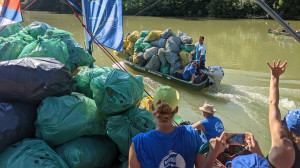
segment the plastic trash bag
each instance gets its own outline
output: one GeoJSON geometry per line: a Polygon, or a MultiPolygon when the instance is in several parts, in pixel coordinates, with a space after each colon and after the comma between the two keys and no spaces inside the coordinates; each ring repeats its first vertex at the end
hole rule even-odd
{"type": "Polygon", "coordinates": [[[166,65],[161,65],[160,70],[160,72],[164,74],[168,74],[169,75],[170,74],[170,70],[171,66],[169,63],[164,64],[166,65]]]}
{"type": "Polygon", "coordinates": [[[116,50],[113,50],[114,57],[115,56],[116,56],[122,59],[128,59],[129,56],[128,53],[124,52],[120,52],[116,50]]]}
{"type": "Polygon", "coordinates": [[[6,103],[0,102],[0,153],[1,153],[10,145],[19,141],[20,140],[27,138],[33,138],[35,134],[34,135],[35,131],[34,121],[36,120],[37,110],[37,106],[29,104],[23,103],[6,103]]]}
{"type": "Polygon", "coordinates": [[[167,63],[167,62],[165,58],[165,52],[166,52],[164,48],[160,48],[158,51],[158,57],[160,60],[163,66],[164,65],[167,63]]]}
{"type": "MultiPolygon", "coordinates": [[[[16,23],[18,24],[14,24],[6,26],[2,31],[0,31],[0,37],[5,38],[15,34],[22,30],[24,28],[20,25],[22,24],[16,23]]],[[[0,30],[4,27],[2,27],[0,26],[0,30]]]]}
{"type": "Polygon", "coordinates": [[[177,61],[176,61],[174,65],[171,65],[170,71],[170,75],[174,76],[172,75],[174,75],[176,71],[183,69],[182,64],[179,60],[177,61]]]}
{"type": "Polygon", "coordinates": [[[53,30],[54,28],[45,23],[41,22],[38,22],[36,21],[32,23],[24,28],[24,31],[28,32],[26,33],[35,38],[37,38],[38,36],[42,36],[45,35],[45,34],[48,29],[52,29],[53,30]]]}
{"type": "Polygon", "coordinates": [[[157,55],[157,53],[159,49],[158,47],[154,47],[147,49],[144,53],[144,59],[148,61],[149,60],[153,57],[151,56],[157,55]]]}
{"type": "Polygon", "coordinates": [[[55,148],[55,150],[60,157],[67,163],[70,168],[107,168],[111,167],[117,155],[117,148],[114,143],[109,137],[105,136],[91,136],[87,137],[80,137],[55,148]]]}
{"type": "Polygon", "coordinates": [[[56,60],[52,58],[26,58],[22,59],[7,61],[0,62],[0,101],[10,100],[27,102],[29,103],[38,104],[44,99],[49,96],[58,96],[67,95],[71,93],[72,89],[74,83],[73,76],[63,64],[56,60]]]}
{"type": "Polygon", "coordinates": [[[181,51],[179,54],[180,60],[182,62],[182,66],[184,67],[188,65],[189,63],[189,59],[188,58],[190,53],[189,53],[185,51],[181,51]]]}
{"type": "Polygon", "coordinates": [[[180,51],[185,51],[189,53],[193,51],[194,50],[196,50],[196,47],[194,46],[185,46],[185,44],[181,44],[183,45],[180,45],[180,51]]]}
{"type": "Polygon", "coordinates": [[[11,36],[9,38],[10,41],[14,40],[18,40],[29,43],[29,44],[35,41],[36,39],[29,35],[24,32],[26,31],[21,30],[23,31],[18,32],[18,33],[11,36]]]}
{"type": "Polygon", "coordinates": [[[69,62],[68,63],[69,56],[66,44],[59,39],[49,39],[51,40],[45,39],[39,38],[39,39],[32,43],[26,46],[22,51],[18,58],[33,57],[49,57],[54,58],[61,62],[61,63],[65,64],[68,69],[71,70],[71,68],[69,62]]]}
{"type": "Polygon", "coordinates": [[[148,49],[153,47],[154,46],[150,43],[144,42],[140,44],[140,46],[143,50],[144,53],[147,49],[148,49]]]}
{"type": "Polygon", "coordinates": [[[160,48],[164,48],[166,43],[166,40],[162,38],[160,38],[151,42],[150,43],[154,46],[160,48]]]}
{"type": "Polygon", "coordinates": [[[178,54],[171,52],[167,51],[166,53],[165,51],[165,57],[166,61],[172,65],[175,65],[175,62],[179,60],[179,58],[178,54]]]}
{"type": "Polygon", "coordinates": [[[163,31],[158,30],[155,30],[151,31],[145,39],[146,40],[150,42],[155,40],[159,39],[162,32],[163,31]]]}
{"type": "Polygon", "coordinates": [[[167,50],[165,51],[169,51],[175,53],[179,53],[180,49],[180,48],[173,40],[169,39],[168,39],[166,43],[165,49],[167,50]]]}
{"type": "Polygon", "coordinates": [[[91,88],[93,92],[94,98],[99,111],[104,114],[116,114],[124,111],[130,108],[138,106],[139,102],[141,101],[144,88],[143,80],[139,80],[130,74],[119,69],[115,69],[110,72],[106,78],[104,79],[100,77],[94,78],[91,82],[91,88]]]}
{"type": "Polygon", "coordinates": [[[88,97],[92,99],[93,98],[93,94],[91,89],[90,88],[90,83],[92,79],[97,77],[102,76],[106,77],[108,74],[108,73],[112,71],[113,69],[109,67],[98,67],[94,65],[96,67],[92,68],[86,67],[80,67],[83,69],[78,73],[74,76],[74,77],[76,81],[75,86],[75,91],[83,94],[88,97]]]}
{"type": "Polygon", "coordinates": [[[38,109],[37,119],[35,123],[36,127],[36,137],[43,139],[50,146],[54,146],[62,144],[68,141],[84,135],[106,135],[105,122],[105,117],[99,113],[96,106],[95,101],[79,93],[73,92],[72,95],[63,96],[59,97],[48,97],[42,101],[38,109]]]}
{"type": "Polygon", "coordinates": [[[161,37],[162,38],[167,39],[172,36],[176,36],[176,35],[170,28],[162,32],[161,37]]]}
{"type": "Polygon", "coordinates": [[[192,44],[193,43],[193,39],[188,35],[178,30],[178,35],[180,39],[183,44],[192,44]]]}
{"type": "Polygon", "coordinates": [[[156,71],[160,71],[161,64],[159,59],[157,55],[155,55],[151,57],[150,61],[146,64],[145,68],[151,70],[156,71]]]}
{"type": "Polygon", "coordinates": [[[138,53],[138,55],[136,57],[138,61],[139,66],[145,66],[147,64],[147,60],[145,60],[143,55],[145,54],[142,52],[138,53]]]}
{"type": "Polygon", "coordinates": [[[0,61],[6,61],[10,60],[17,59],[19,55],[22,51],[23,49],[28,43],[25,42],[20,40],[15,39],[15,40],[10,41],[1,43],[0,46],[0,61]]]}
{"type": "Polygon", "coordinates": [[[127,53],[132,56],[134,53],[134,42],[130,42],[125,51],[127,53]]]}
{"type": "Polygon", "coordinates": [[[172,36],[168,38],[168,40],[172,40],[173,41],[179,46],[181,45],[181,41],[180,38],[179,38],[176,36],[172,36]]]}
{"type": "Polygon", "coordinates": [[[142,52],[143,51],[143,47],[142,49],[141,44],[142,44],[144,40],[143,36],[142,38],[138,39],[134,45],[134,52],[142,52]]]}
{"type": "Polygon", "coordinates": [[[141,39],[143,36],[144,38],[148,36],[150,32],[149,30],[144,30],[146,31],[141,31],[140,34],[141,39]]]}
{"type": "Polygon", "coordinates": [[[21,141],[8,147],[5,152],[0,155],[0,167],[3,168],[69,168],[62,158],[55,153],[44,141],[36,139],[25,139],[21,141]]]}
{"type": "Polygon", "coordinates": [[[131,140],[132,138],[140,133],[143,133],[148,132],[154,129],[155,129],[156,125],[154,122],[154,118],[153,114],[146,110],[144,110],[137,108],[131,108],[123,114],[109,117],[108,120],[106,127],[108,132],[107,133],[110,138],[117,144],[118,148],[122,154],[128,156],[129,150],[131,144],[131,140]]]}

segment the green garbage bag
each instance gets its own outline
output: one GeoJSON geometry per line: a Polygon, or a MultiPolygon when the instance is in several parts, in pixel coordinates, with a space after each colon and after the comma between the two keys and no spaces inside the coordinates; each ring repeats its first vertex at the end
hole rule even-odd
{"type": "Polygon", "coordinates": [[[154,129],[155,129],[156,125],[154,122],[154,118],[153,114],[146,110],[144,110],[137,108],[131,108],[123,114],[109,117],[108,120],[106,127],[108,136],[117,144],[118,148],[122,154],[128,156],[129,150],[131,144],[131,140],[132,138],[140,133],[143,133],[148,132],[154,129]]]}
{"type": "Polygon", "coordinates": [[[86,66],[81,68],[84,68],[77,74],[74,77],[76,81],[75,86],[75,91],[81,93],[90,98],[93,98],[93,93],[91,89],[90,88],[90,83],[93,78],[104,75],[102,76],[106,77],[108,74],[108,73],[112,71],[114,69],[107,67],[98,67],[90,68],[86,66]]]}
{"type": "Polygon", "coordinates": [[[183,45],[180,45],[180,51],[185,51],[189,53],[194,50],[196,50],[196,47],[194,46],[185,46],[185,44],[181,44],[183,45]]]}
{"type": "Polygon", "coordinates": [[[105,127],[106,121],[103,115],[98,112],[94,100],[88,98],[81,94],[73,92],[72,95],[63,96],[59,97],[48,97],[42,101],[38,109],[38,114],[37,119],[35,123],[36,129],[36,137],[43,139],[45,142],[51,146],[54,146],[62,144],[68,141],[84,135],[106,135],[106,129],[105,127]]]}
{"type": "Polygon", "coordinates": [[[170,72],[171,64],[167,63],[165,65],[161,65],[160,70],[163,74],[170,74],[170,72]]]}
{"type": "Polygon", "coordinates": [[[56,59],[67,66],[69,69],[71,68],[68,62],[69,56],[66,44],[58,39],[51,39],[51,40],[39,38],[36,41],[26,46],[18,57],[18,58],[33,57],[51,57],[56,59]]]}
{"type": "Polygon", "coordinates": [[[0,46],[0,61],[6,61],[10,60],[17,59],[19,55],[22,51],[24,47],[28,44],[27,42],[20,40],[16,39],[11,41],[1,43],[0,46]]]}
{"type": "Polygon", "coordinates": [[[21,141],[8,147],[4,152],[0,154],[0,167],[3,168],[69,168],[62,158],[55,153],[44,141],[36,139],[25,139],[21,141]]]}
{"type": "Polygon", "coordinates": [[[53,30],[54,28],[45,23],[41,22],[38,22],[36,21],[32,23],[24,28],[24,31],[28,33],[27,34],[35,38],[37,38],[39,36],[43,36],[46,32],[48,29],[52,29],[53,30]]]}
{"type": "Polygon", "coordinates": [[[36,40],[36,39],[31,36],[27,34],[26,33],[25,31],[21,30],[21,31],[9,37],[9,39],[14,40],[20,40],[25,42],[30,43],[36,40]]]}
{"type": "Polygon", "coordinates": [[[138,39],[134,45],[134,52],[142,52],[143,50],[144,49],[140,46],[141,44],[141,42],[142,44],[145,38],[143,37],[139,39],[138,39]]]}
{"type": "Polygon", "coordinates": [[[142,98],[143,90],[144,90],[144,86],[142,81],[135,78],[135,77],[128,73],[118,69],[115,69],[110,72],[106,78],[100,77],[102,76],[92,79],[91,84],[90,82],[92,93],[93,91],[93,96],[99,111],[104,114],[116,114],[124,111],[130,108],[135,107],[139,104],[142,98]]]}
{"type": "Polygon", "coordinates": [[[48,30],[43,38],[45,39],[49,39],[58,38],[62,41],[67,45],[67,49],[69,54],[69,58],[68,61],[71,67],[70,71],[72,72],[80,66],[86,66],[90,65],[95,62],[95,59],[78,44],[72,37],[73,34],[70,33],[66,31],[58,29],[53,29],[55,30],[48,30]]]}
{"type": "Polygon", "coordinates": [[[55,150],[60,157],[67,163],[70,168],[107,168],[111,167],[117,155],[117,149],[113,141],[109,137],[105,136],[94,136],[90,137],[80,137],[55,148],[55,150]]]}
{"type": "Polygon", "coordinates": [[[146,31],[141,31],[140,34],[141,39],[143,36],[145,39],[146,35],[147,37],[150,32],[149,30],[144,30],[146,31]]]}
{"type": "MultiPolygon", "coordinates": [[[[0,37],[3,38],[3,37],[5,38],[17,33],[23,29],[23,27],[18,23],[16,24],[14,24],[6,26],[2,31],[0,31],[0,37]]],[[[0,26],[0,30],[4,27],[2,27],[0,26]]]]}
{"type": "Polygon", "coordinates": [[[144,42],[140,44],[141,49],[142,47],[143,52],[144,52],[148,49],[154,46],[150,43],[149,43],[144,42]]]}

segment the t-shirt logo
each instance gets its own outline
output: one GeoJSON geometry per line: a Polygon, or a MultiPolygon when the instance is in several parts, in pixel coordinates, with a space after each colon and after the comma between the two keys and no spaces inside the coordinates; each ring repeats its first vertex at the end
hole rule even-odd
{"type": "Polygon", "coordinates": [[[159,168],[186,168],[186,164],[184,158],[179,154],[171,150],[170,150],[168,155],[163,158],[159,165],[159,168]]]}
{"type": "Polygon", "coordinates": [[[215,129],[218,133],[222,133],[224,131],[224,127],[222,123],[218,122],[217,121],[215,125],[215,129]]]}

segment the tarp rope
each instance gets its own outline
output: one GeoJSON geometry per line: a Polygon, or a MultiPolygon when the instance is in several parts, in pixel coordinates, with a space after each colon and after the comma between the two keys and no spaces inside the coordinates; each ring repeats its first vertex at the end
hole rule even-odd
{"type": "MultiPolygon", "coordinates": [[[[69,6],[73,12],[76,17],[80,22],[86,31],[90,36],[94,43],[109,57],[112,61],[114,63],[121,69],[126,72],[129,73],[116,59],[98,40],[87,28],[85,24],[83,22],[79,17],[79,14],[74,10],[72,6],[68,0],[66,0],[69,6]]],[[[144,91],[148,96],[152,96],[145,90],[144,91]]]]}

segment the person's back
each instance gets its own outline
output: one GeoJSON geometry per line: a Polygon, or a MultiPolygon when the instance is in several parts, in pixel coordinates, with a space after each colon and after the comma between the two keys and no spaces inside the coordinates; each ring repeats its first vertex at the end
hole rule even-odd
{"type": "Polygon", "coordinates": [[[217,117],[211,116],[213,117],[207,117],[206,119],[200,120],[200,121],[205,128],[205,135],[207,138],[207,140],[210,140],[212,138],[220,137],[220,136],[224,130],[224,127],[222,121],[217,117]]]}
{"type": "Polygon", "coordinates": [[[195,161],[195,156],[202,143],[200,137],[197,133],[192,126],[181,126],[176,128],[173,132],[169,134],[163,134],[156,130],[146,133],[140,134],[133,139],[133,143],[138,145],[135,145],[135,150],[139,152],[137,152],[137,158],[141,163],[145,167],[150,167],[148,168],[157,167],[180,167],[193,168],[195,161]]]}

